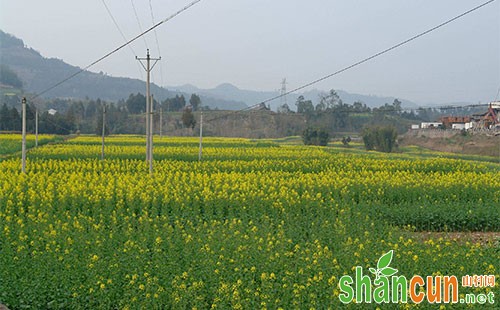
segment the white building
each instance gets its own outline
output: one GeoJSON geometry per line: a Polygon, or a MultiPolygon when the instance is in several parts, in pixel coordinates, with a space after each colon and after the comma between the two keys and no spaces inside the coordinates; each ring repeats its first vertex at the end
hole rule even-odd
{"type": "Polygon", "coordinates": [[[424,129],[436,129],[440,127],[442,127],[443,123],[441,122],[422,122],[421,124],[421,128],[424,129]]]}
{"type": "Polygon", "coordinates": [[[465,125],[465,129],[468,130],[474,128],[476,123],[472,121],[464,124],[465,125]]]}
{"type": "Polygon", "coordinates": [[[453,124],[452,125],[452,129],[457,130],[461,130],[466,129],[466,123],[455,123],[453,124]]]}

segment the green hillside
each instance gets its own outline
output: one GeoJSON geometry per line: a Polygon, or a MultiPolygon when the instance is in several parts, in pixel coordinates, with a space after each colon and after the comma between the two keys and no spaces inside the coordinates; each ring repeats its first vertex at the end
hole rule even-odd
{"type": "MultiPolygon", "coordinates": [[[[0,64],[13,71],[18,76],[27,92],[36,93],[44,91],[67,77],[72,75],[81,70],[81,68],[70,65],[59,59],[53,58],[46,58],[32,48],[27,48],[22,40],[0,30],[0,64]]],[[[44,94],[45,98],[82,98],[101,99],[111,101],[116,101],[126,98],[132,93],[145,93],[145,82],[140,80],[120,77],[112,77],[105,74],[86,71],[44,94]]],[[[221,100],[202,96],[202,103],[212,108],[227,109],[239,109],[247,107],[243,103],[230,100],[221,100]]],[[[151,90],[156,98],[163,99],[173,97],[177,94],[183,94],[187,97],[191,94],[170,91],[152,83],[151,90]]]]}

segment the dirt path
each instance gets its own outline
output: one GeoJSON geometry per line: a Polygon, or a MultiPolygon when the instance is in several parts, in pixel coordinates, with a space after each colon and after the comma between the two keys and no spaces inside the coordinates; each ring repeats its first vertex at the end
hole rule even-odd
{"type": "Polygon", "coordinates": [[[500,135],[494,136],[490,136],[483,134],[479,134],[463,136],[459,133],[446,137],[432,137],[424,133],[417,135],[412,135],[411,133],[407,133],[399,140],[400,146],[407,146],[414,145],[437,151],[463,154],[487,156],[500,158],[500,135]]]}
{"type": "Polygon", "coordinates": [[[484,246],[498,246],[500,243],[500,232],[416,232],[410,234],[415,240],[423,242],[431,240],[437,240],[441,239],[460,243],[464,244],[468,242],[474,244],[478,243],[484,246]]]}

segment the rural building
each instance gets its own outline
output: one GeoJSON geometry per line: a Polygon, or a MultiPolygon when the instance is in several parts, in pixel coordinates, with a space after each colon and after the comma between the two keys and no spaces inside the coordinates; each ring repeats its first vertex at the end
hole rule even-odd
{"type": "Polygon", "coordinates": [[[471,122],[465,123],[465,129],[467,130],[472,129],[476,126],[476,122],[472,121],[471,122]]]}
{"type": "Polygon", "coordinates": [[[421,124],[421,128],[424,129],[441,129],[443,127],[443,123],[441,122],[422,122],[421,124]]]}
{"type": "Polygon", "coordinates": [[[456,130],[464,130],[466,129],[466,125],[465,124],[467,123],[453,123],[451,129],[456,130]]]}
{"type": "Polygon", "coordinates": [[[471,117],[467,116],[445,116],[440,118],[440,121],[446,129],[465,129],[465,124],[471,122],[471,117]]]}
{"type": "Polygon", "coordinates": [[[488,110],[486,113],[480,114],[474,114],[473,117],[476,122],[476,128],[484,128],[491,129],[496,128],[499,126],[500,122],[500,101],[495,101],[497,102],[491,102],[489,105],[488,110]]]}

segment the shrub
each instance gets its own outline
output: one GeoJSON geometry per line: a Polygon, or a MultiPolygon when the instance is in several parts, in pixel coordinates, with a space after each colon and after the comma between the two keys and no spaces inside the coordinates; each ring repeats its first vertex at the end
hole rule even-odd
{"type": "Polygon", "coordinates": [[[364,143],[367,150],[377,150],[377,151],[390,153],[393,149],[396,144],[397,132],[395,128],[391,126],[386,126],[382,127],[377,127],[365,128],[362,133],[364,143]]]}
{"type": "Polygon", "coordinates": [[[351,141],[351,137],[349,136],[345,137],[343,137],[342,140],[342,142],[344,146],[348,146],[351,141]]]}
{"type": "Polygon", "coordinates": [[[304,131],[302,135],[302,138],[305,145],[313,145],[326,146],[328,143],[330,139],[329,133],[323,129],[313,128],[308,127],[304,131]]]}

